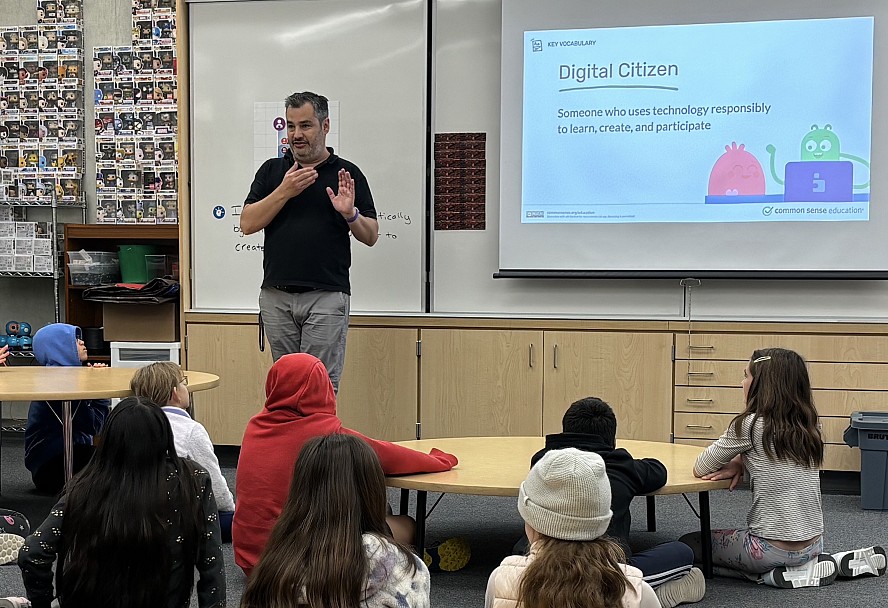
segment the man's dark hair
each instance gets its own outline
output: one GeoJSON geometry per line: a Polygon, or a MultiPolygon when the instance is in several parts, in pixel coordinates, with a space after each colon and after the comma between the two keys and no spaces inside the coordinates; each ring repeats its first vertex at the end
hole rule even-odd
{"type": "Polygon", "coordinates": [[[562,422],[562,430],[566,433],[580,433],[597,435],[610,445],[615,447],[615,440],[617,425],[615,414],[609,404],[596,397],[587,397],[574,402],[564,414],[562,422]]]}
{"type": "Polygon", "coordinates": [[[314,113],[320,124],[329,116],[328,102],[327,98],[312,92],[306,91],[304,92],[296,92],[288,96],[285,100],[285,109],[295,108],[299,108],[307,103],[313,105],[314,113]]]}

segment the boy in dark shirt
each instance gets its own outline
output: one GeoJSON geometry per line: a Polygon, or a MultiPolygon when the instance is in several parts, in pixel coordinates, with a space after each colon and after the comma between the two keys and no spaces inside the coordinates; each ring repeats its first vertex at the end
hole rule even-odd
{"type": "Polygon", "coordinates": [[[662,463],[653,458],[635,459],[624,449],[616,448],[617,421],[612,408],[605,402],[595,397],[588,397],[574,402],[563,416],[562,425],[563,433],[546,435],[545,447],[531,458],[531,467],[548,451],[569,448],[574,448],[598,453],[604,460],[612,494],[611,510],[614,514],[606,534],[622,546],[626,554],[628,563],[642,571],[644,578],[654,589],[663,607],[668,608],[684,603],[701,601],[705,590],[705,581],[701,571],[693,566],[694,553],[678,541],[665,543],[635,554],[630,551],[628,539],[631,523],[630,505],[634,497],[651,493],[664,486],[667,480],[667,471],[662,463]]]}

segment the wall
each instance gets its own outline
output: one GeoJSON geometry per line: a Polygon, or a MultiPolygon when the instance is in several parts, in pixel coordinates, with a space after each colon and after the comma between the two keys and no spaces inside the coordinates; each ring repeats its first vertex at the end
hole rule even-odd
{"type": "MultiPolygon", "coordinates": [[[[36,329],[55,320],[51,278],[0,278],[0,327],[10,320],[28,321],[36,329]]],[[[84,0],[84,57],[86,66],[91,66],[92,48],[96,46],[127,44],[131,39],[131,8],[128,0],[84,0]]],[[[93,95],[84,95],[86,126],[84,189],[87,199],[87,222],[95,221],[95,181],[89,177],[95,175],[94,142],[94,132],[90,118],[94,116],[93,95]]],[[[36,0],[3,0],[0,12],[0,26],[13,25],[28,25],[36,23],[36,0]]],[[[19,404],[3,403],[3,418],[11,417],[20,418],[26,416],[26,410],[19,404]]],[[[61,210],[60,221],[80,223],[80,210],[61,210]]],[[[29,217],[39,221],[49,221],[49,210],[37,210],[29,213],[29,217]]],[[[91,69],[86,69],[85,90],[92,91],[94,87],[91,69]]]]}

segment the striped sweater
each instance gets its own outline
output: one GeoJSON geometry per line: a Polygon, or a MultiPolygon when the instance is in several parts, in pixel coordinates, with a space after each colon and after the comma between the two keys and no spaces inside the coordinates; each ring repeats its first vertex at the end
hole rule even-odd
{"type": "Polygon", "coordinates": [[[805,541],[823,534],[823,522],[819,473],[817,468],[801,466],[791,460],[773,460],[766,455],[763,448],[764,421],[759,417],[753,428],[753,415],[748,415],[742,422],[739,437],[734,431],[734,424],[730,425],[723,435],[706,449],[698,458],[694,467],[697,474],[706,474],[716,471],[740,454],[751,479],[753,502],[747,517],[747,524],[752,534],[767,539],[782,541],[805,541]]]}

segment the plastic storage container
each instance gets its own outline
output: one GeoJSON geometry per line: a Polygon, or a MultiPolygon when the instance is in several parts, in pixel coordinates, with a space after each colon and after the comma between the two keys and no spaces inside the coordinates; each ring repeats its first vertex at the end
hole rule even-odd
{"type": "Polygon", "coordinates": [[[143,284],[148,282],[146,262],[146,255],[156,254],[156,247],[152,245],[148,245],[131,244],[129,245],[120,245],[119,249],[120,269],[123,283],[128,283],[143,284]]]}
{"type": "Polygon", "coordinates": [[[843,439],[847,445],[861,448],[861,508],[875,510],[888,510],[888,412],[852,412],[850,419],[850,425],[844,434],[843,439]]]}
{"type": "Polygon", "coordinates": [[[88,285],[88,286],[119,282],[120,278],[120,270],[117,261],[109,263],[68,263],[69,276],[71,285],[78,286],[88,285]]]}
{"type": "Polygon", "coordinates": [[[161,278],[168,275],[169,273],[167,266],[167,255],[145,255],[146,271],[146,276],[149,281],[155,278],[161,278]]]}
{"type": "Polygon", "coordinates": [[[74,264],[101,263],[117,263],[119,259],[117,252],[93,251],[79,250],[81,251],[67,251],[69,265],[74,264]]]}

